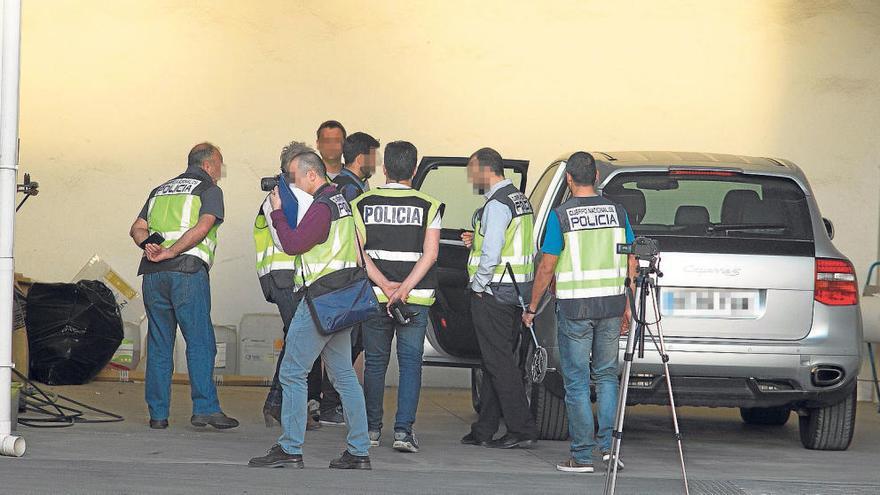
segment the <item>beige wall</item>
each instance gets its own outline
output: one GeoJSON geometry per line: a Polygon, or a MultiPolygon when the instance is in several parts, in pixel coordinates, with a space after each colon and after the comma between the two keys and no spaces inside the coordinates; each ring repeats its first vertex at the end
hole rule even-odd
{"type": "Polygon", "coordinates": [[[228,211],[212,276],[215,322],[237,324],[242,313],[271,310],[262,300],[253,268],[252,219],[261,197],[257,178],[275,172],[280,147],[292,138],[313,140],[315,126],[326,118],[338,118],[351,130],[366,130],[384,141],[411,139],[424,154],[466,155],[482,145],[496,146],[504,156],[531,159],[536,173],[560,153],[578,148],[694,150],[785,157],[801,164],[811,179],[824,214],[837,222],[838,244],[862,272],[878,255],[878,193],[880,182],[880,2],[736,1],[553,2],[139,1],[25,1],[22,56],[21,165],[41,183],[42,192],[18,214],[17,270],[42,280],[69,280],[93,253],[100,253],[133,283],[139,254],[126,234],[149,189],[181,171],[190,145],[207,138],[222,147],[230,175],[222,182],[228,211]]]}

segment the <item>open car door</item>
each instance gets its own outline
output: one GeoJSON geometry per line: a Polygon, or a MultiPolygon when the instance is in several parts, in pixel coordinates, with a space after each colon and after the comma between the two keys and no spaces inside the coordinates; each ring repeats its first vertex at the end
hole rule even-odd
{"type": "MultiPolygon", "coordinates": [[[[431,328],[427,337],[434,348],[451,357],[435,364],[442,365],[468,365],[467,360],[478,359],[480,354],[471,319],[467,266],[469,252],[461,239],[461,233],[472,229],[472,218],[475,211],[484,205],[486,197],[475,192],[467,179],[467,157],[423,157],[413,180],[413,187],[444,202],[445,208],[436,270],[438,278],[438,286],[435,303],[430,310],[431,328]]],[[[524,192],[529,162],[522,160],[504,160],[505,176],[524,192]]]]}

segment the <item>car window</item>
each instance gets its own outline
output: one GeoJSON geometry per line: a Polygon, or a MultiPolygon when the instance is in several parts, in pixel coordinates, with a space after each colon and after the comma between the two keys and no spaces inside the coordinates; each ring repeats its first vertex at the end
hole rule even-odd
{"type": "Polygon", "coordinates": [[[743,238],[809,240],[813,239],[809,208],[803,191],[794,181],[782,178],[721,172],[691,171],[684,170],[669,172],[631,172],[618,174],[603,189],[605,195],[626,208],[636,235],[661,235],[718,238],[743,238]]]}
{"type": "Polygon", "coordinates": [[[541,204],[551,185],[553,177],[554,177],[561,163],[556,163],[546,169],[540,178],[529,196],[529,201],[534,209],[538,209],[541,204]]]}
{"type": "MultiPolygon", "coordinates": [[[[426,176],[419,189],[423,192],[444,202],[446,206],[443,221],[443,228],[456,229],[472,229],[471,219],[475,211],[484,205],[485,201],[484,196],[475,192],[467,179],[466,166],[442,166],[430,171],[426,176]]],[[[522,181],[522,174],[507,168],[505,172],[506,178],[511,179],[514,185],[519,186],[522,181]]]]}

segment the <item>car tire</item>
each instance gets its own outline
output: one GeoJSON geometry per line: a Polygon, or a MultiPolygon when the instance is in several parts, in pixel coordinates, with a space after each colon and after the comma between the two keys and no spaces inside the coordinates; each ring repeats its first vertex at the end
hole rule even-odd
{"type": "Polygon", "coordinates": [[[790,408],[784,407],[758,408],[746,408],[744,407],[740,409],[740,414],[744,423],[752,425],[777,426],[782,426],[786,424],[789,419],[791,412],[790,408]]]}
{"type": "Polygon", "coordinates": [[[539,439],[544,440],[566,440],[569,433],[565,402],[564,398],[557,396],[552,392],[543,384],[533,384],[531,388],[531,408],[536,421],[539,432],[539,439]]]}
{"type": "Polygon", "coordinates": [[[808,409],[806,414],[799,417],[800,440],[806,449],[838,451],[847,449],[851,443],[854,431],[857,399],[855,388],[845,399],[835,404],[818,408],[808,409]]]}
{"type": "Polygon", "coordinates": [[[483,371],[479,368],[471,368],[471,385],[472,405],[475,412],[479,415],[481,404],[481,399],[480,394],[483,378],[483,371]]]}

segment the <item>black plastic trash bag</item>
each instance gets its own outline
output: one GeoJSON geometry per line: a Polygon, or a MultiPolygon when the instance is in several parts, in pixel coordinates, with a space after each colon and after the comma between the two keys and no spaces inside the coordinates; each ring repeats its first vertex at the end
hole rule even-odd
{"type": "Polygon", "coordinates": [[[123,322],[113,294],[101,281],[84,280],[73,284],[34,284],[28,293],[26,318],[30,355],[30,378],[51,385],[66,385],[86,383],[96,376],[108,363],[123,339],[123,322]]]}

